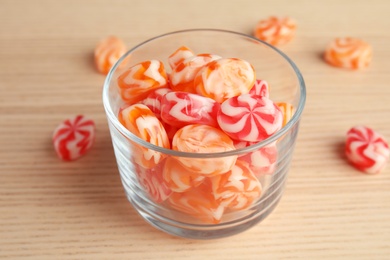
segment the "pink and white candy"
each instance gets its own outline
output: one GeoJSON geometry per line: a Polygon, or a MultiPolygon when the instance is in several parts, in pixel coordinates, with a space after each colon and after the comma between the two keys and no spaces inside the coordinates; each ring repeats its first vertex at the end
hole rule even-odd
{"type": "Polygon", "coordinates": [[[254,86],[250,89],[249,94],[257,95],[262,96],[269,98],[269,86],[267,82],[268,81],[257,79],[255,82],[254,86]]]}
{"type": "Polygon", "coordinates": [[[351,163],[354,166],[358,169],[369,174],[376,174],[382,171],[386,165],[389,159],[390,152],[388,144],[383,137],[372,129],[364,126],[357,126],[352,128],[347,132],[346,145],[345,150],[347,158],[351,163]]]}
{"type": "Polygon", "coordinates": [[[273,101],[265,97],[247,93],[239,96],[233,97],[223,102],[217,116],[218,123],[221,129],[233,139],[241,141],[257,142],[265,139],[281,129],[283,120],[283,114],[273,101]]]}
{"type": "Polygon", "coordinates": [[[75,160],[79,158],[88,152],[92,146],[94,142],[95,138],[95,124],[93,120],[88,119],[82,115],[78,115],[74,117],[66,120],[57,127],[54,132],[52,138],[55,150],[59,158],[65,161],[70,161],[75,160]]]}
{"type": "Polygon", "coordinates": [[[164,95],[172,91],[170,88],[158,88],[160,89],[156,89],[152,92],[144,99],[140,102],[145,105],[154,113],[157,118],[161,119],[161,101],[164,95]]]}
{"type": "Polygon", "coordinates": [[[162,120],[168,124],[175,126],[180,127],[191,124],[201,124],[215,127],[219,126],[216,120],[217,113],[221,105],[212,99],[195,94],[183,92],[169,92],[162,97],[161,104],[161,116],[162,120]]]}

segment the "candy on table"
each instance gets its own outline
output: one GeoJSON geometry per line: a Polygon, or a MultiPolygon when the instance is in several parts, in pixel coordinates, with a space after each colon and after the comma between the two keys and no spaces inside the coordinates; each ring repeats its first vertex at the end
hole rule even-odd
{"type": "Polygon", "coordinates": [[[384,138],[379,134],[372,129],[364,126],[357,126],[350,129],[347,133],[345,150],[347,158],[353,166],[362,171],[369,174],[376,174],[381,172],[385,167],[389,159],[390,152],[388,144],[384,138]]]}
{"type": "Polygon", "coordinates": [[[103,40],[98,43],[95,49],[94,54],[94,58],[96,67],[99,72],[103,74],[107,74],[113,65],[118,61],[121,56],[125,54],[126,50],[126,46],[122,40],[114,36],[110,36],[103,40]]]}
{"type": "Polygon", "coordinates": [[[194,86],[197,93],[203,96],[211,98],[220,103],[229,98],[243,94],[248,93],[254,85],[256,78],[253,66],[247,61],[235,58],[223,58],[211,62],[202,68],[196,76],[194,80],[194,86]]]}
{"type": "Polygon", "coordinates": [[[180,127],[191,124],[203,124],[212,126],[217,127],[218,125],[216,118],[218,111],[221,105],[212,99],[195,94],[184,92],[170,92],[163,96],[161,103],[161,116],[162,120],[168,124],[175,126],[180,127]]]}
{"type": "Polygon", "coordinates": [[[117,80],[120,91],[121,96],[124,101],[131,104],[138,102],[142,100],[148,96],[152,91],[158,88],[162,88],[167,86],[167,75],[164,66],[162,62],[157,60],[149,60],[137,64],[131,67],[125,71],[119,76],[117,80]]]}
{"type": "MultiPolygon", "coordinates": [[[[278,152],[277,148],[276,143],[272,143],[266,146],[250,152],[238,158],[239,161],[243,161],[249,164],[250,168],[256,176],[263,175],[270,175],[274,173],[276,167],[278,152]]],[[[247,142],[247,146],[254,143],[247,142]]]]}
{"type": "Polygon", "coordinates": [[[346,68],[353,69],[359,69],[367,67],[371,63],[372,57],[372,50],[371,46],[367,43],[359,39],[348,37],[343,38],[337,38],[330,42],[326,48],[324,54],[324,60],[329,64],[336,67],[346,68]]]}
{"type": "Polygon", "coordinates": [[[206,65],[210,62],[214,60],[220,59],[221,57],[216,55],[210,54],[199,54],[194,56],[187,58],[176,66],[172,71],[170,75],[170,85],[173,90],[178,91],[182,91],[191,93],[195,93],[194,84],[194,79],[198,72],[206,65]]]}
{"type": "Polygon", "coordinates": [[[290,103],[284,102],[276,102],[276,104],[282,112],[283,116],[283,122],[282,126],[285,126],[290,119],[292,118],[293,114],[294,108],[290,103]]]}
{"type": "Polygon", "coordinates": [[[254,84],[254,86],[250,89],[249,94],[258,95],[263,96],[269,98],[269,87],[267,81],[263,80],[257,79],[254,84]]]}
{"type": "Polygon", "coordinates": [[[220,222],[224,212],[225,207],[219,204],[215,199],[211,191],[211,185],[209,182],[205,182],[200,185],[196,187],[192,188],[187,191],[179,193],[173,192],[167,201],[171,207],[181,212],[185,213],[194,217],[206,223],[212,223],[216,224],[220,222]]]}
{"type": "Polygon", "coordinates": [[[86,154],[93,144],[95,140],[95,124],[93,120],[88,119],[82,115],[78,115],[74,117],[66,120],[57,127],[54,131],[52,138],[55,150],[59,158],[65,161],[70,161],[75,160],[86,154]]]}
{"type": "Polygon", "coordinates": [[[242,141],[257,142],[266,139],[277,131],[282,128],[283,117],[282,113],[275,103],[266,97],[249,94],[246,94],[234,97],[227,100],[222,104],[217,117],[218,123],[221,129],[233,139],[242,141]]]}
{"type": "Polygon", "coordinates": [[[247,163],[243,161],[238,160],[229,172],[211,177],[210,178],[212,185],[212,193],[216,201],[227,208],[234,210],[239,210],[247,208],[257,199],[259,198],[262,192],[262,188],[261,184],[255,176],[247,163]]]}
{"type": "Polygon", "coordinates": [[[146,169],[136,164],[135,165],[135,171],[137,178],[139,182],[142,187],[151,198],[156,202],[160,203],[164,201],[171,195],[172,191],[166,184],[163,178],[162,173],[163,163],[161,163],[150,169],[146,169]]]}
{"type": "MultiPolygon", "coordinates": [[[[235,150],[233,142],[225,133],[218,129],[210,126],[197,124],[193,125],[188,125],[178,130],[175,135],[172,142],[172,149],[177,151],[191,153],[217,153],[235,150]]],[[[230,170],[236,162],[237,156],[232,155],[232,156],[212,158],[194,158],[178,157],[176,158],[183,166],[192,171],[201,174],[209,176],[226,172],[230,170]]]]}
{"type": "Polygon", "coordinates": [[[190,57],[195,56],[195,54],[192,50],[185,46],[182,46],[178,49],[168,57],[168,62],[172,70],[173,69],[176,68],[175,67],[186,59],[190,57]]]}
{"type": "MultiPolygon", "coordinates": [[[[170,149],[170,143],[166,131],[161,123],[151,110],[146,106],[142,104],[134,104],[120,111],[119,112],[118,118],[122,125],[132,133],[143,140],[148,142],[154,145],[169,149],[170,149]]],[[[161,153],[133,143],[134,147],[131,148],[134,150],[132,155],[135,161],[143,167],[146,168],[152,168],[161,162],[165,158],[161,153]]]]}
{"type": "Polygon", "coordinates": [[[259,21],[255,27],[254,32],[255,37],[268,43],[275,46],[280,45],[286,44],[288,42],[294,37],[296,29],[296,25],[295,21],[288,17],[279,17],[271,16],[271,17],[259,21]]]}
{"type": "Polygon", "coordinates": [[[161,102],[164,95],[172,91],[170,88],[165,87],[163,88],[159,88],[152,91],[146,98],[141,101],[141,103],[149,107],[150,110],[155,114],[157,118],[161,119],[161,102]]]}
{"type": "Polygon", "coordinates": [[[163,170],[163,179],[166,184],[172,191],[177,192],[183,192],[189,190],[190,188],[198,186],[204,181],[205,177],[194,172],[190,171],[184,167],[175,159],[171,157],[168,157],[165,162],[163,170]]]}

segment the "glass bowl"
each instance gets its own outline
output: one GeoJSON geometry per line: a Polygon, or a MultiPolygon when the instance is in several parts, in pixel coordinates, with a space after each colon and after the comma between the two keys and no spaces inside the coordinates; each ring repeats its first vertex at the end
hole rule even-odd
{"type": "MultiPolygon", "coordinates": [[[[139,214],[151,225],[167,233],[182,237],[194,239],[210,239],[230,236],[241,232],[257,224],[272,212],[281,198],[284,190],[298,132],[300,118],[304,107],[306,94],[304,81],[296,65],[283,53],[271,45],[241,33],[214,29],[193,29],[169,33],[152,38],[132,48],[113,66],[104,83],[103,101],[120,175],[127,198],[139,214]],[[118,113],[125,104],[122,100],[118,88],[117,77],[131,66],[147,60],[159,60],[166,64],[167,73],[170,73],[167,58],[177,49],[182,46],[186,46],[196,53],[208,53],[230,58],[238,58],[248,61],[255,69],[256,77],[267,81],[270,88],[270,99],[275,102],[286,102],[292,105],[294,109],[290,120],[277,132],[265,140],[243,148],[220,153],[189,153],[176,151],[153,145],[141,139],[126,129],[118,119],[118,113]],[[240,167],[245,177],[252,184],[243,184],[253,189],[242,192],[224,193],[215,186],[221,185],[223,177],[216,175],[201,175],[193,176],[184,165],[193,163],[218,166],[229,160],[236,167],[240,167]],[[169,170],[168,163],[172,167],[183,167],[175,172],[183,178],[191,179],[192,186],[187,191],[178,191],[167,185],[165,174],[169,170]],[[145,151],[157,155],[162,159],[156,165],[146,168],[140,165],[139,161],[145,151]],[[252,159],[254,166],[245,164],[252,159]]],[[[224,183],[226,187],[233,183],[225,176],[224,183]]]]}

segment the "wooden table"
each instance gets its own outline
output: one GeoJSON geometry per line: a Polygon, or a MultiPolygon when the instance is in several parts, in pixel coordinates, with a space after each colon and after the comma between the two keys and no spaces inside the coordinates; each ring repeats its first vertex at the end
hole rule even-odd
{"type": "Polygon", "coordinates": [[[303,0],[289,1],[221,0],[177,1],[171,0],[157,1],[106,1],[78,0],[60,1],[38,0],[31,1],[13,0],[0,0],[0,259],[292,259],[390,259],[390,166],[380,174],[373,176],[362,174],[346,163],[343,149],[345,134],[350,127],[359,124],[370,126],[390,140],[390,2],[386,0],[356,1],[339,0],[319,1],[303,0]],[[244,233],[228,238],[209,241],[194,241],[170,236],[151,227],[138,216],[125,197],[117,170],[101,97],[104,76],[97,73],[93,64],[92,53],[97,41],[109,35],[115,35],[124,39],[129,47],[158,34],[188,28],[217,28],[250,33],[258,20],[273,14],[291,16],[299,23],[295,40],[281,49],[294,60],[303,73],[307,86],[307,102],[285,194],[277,208],[266,220],[244,233]],[[69,163],[61,162],[56,156],[51,143],[52,130],[64,119],[80,113],[95,119],[97,126],[97,137],[95,146],[83,159],[69,163]],[[338,36],[351,36],[361,38],[373,45],[373,64],[367,70],[351,71],[329,67],[321,58],[321,54],[329,41],[338,36]]]}

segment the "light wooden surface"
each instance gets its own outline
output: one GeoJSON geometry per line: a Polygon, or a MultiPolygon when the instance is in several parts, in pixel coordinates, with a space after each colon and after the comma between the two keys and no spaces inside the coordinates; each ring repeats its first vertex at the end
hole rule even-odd
{"type": "Polygon", "coordinates": [[[362,124],[372,127],[390,140],[390,4],[388,0],[343,0],[316,1],[308,0],[284,1],[231,0],[163,1],[95,1],[89,0],[43,1],[0,0],[0,259],[390,259],[390,166],[378,176],[363,175],[346,163],[343,153],[343,143],[346,131],[353,125],[362,124]],[[144,222],[126,200],[119,178],[101,99],[104,76],[97,73],[92,63],[92,53],[96,43],[107,35],[115,35],[124,39],[130,47],[155,35],[186,28],[221,28],[250,34],[257,21],[270,15],[287,15],[296,19],[298,26],[296,39],[281,49],[294,60],[301,70],[306,81],[308,96],[292,166],[285,194],[277,208],[266,220],[244,233],[228,238],[210,241],[195,241],[176,238],[156,230],[144,222]],[[97,125],[97,138],[95,146],[86,157],[71,163],[64,163],[57,159],[51,143],[52,130],[63,120],[78,113],[84,114],[94,119],[97,125]],[[350,71],[333,68],[323,62],[320,55],[329,41],[337,36],[352,36],[361,38],[372,44],[374,52],[372,67],[362,71],[350,71]]]}

